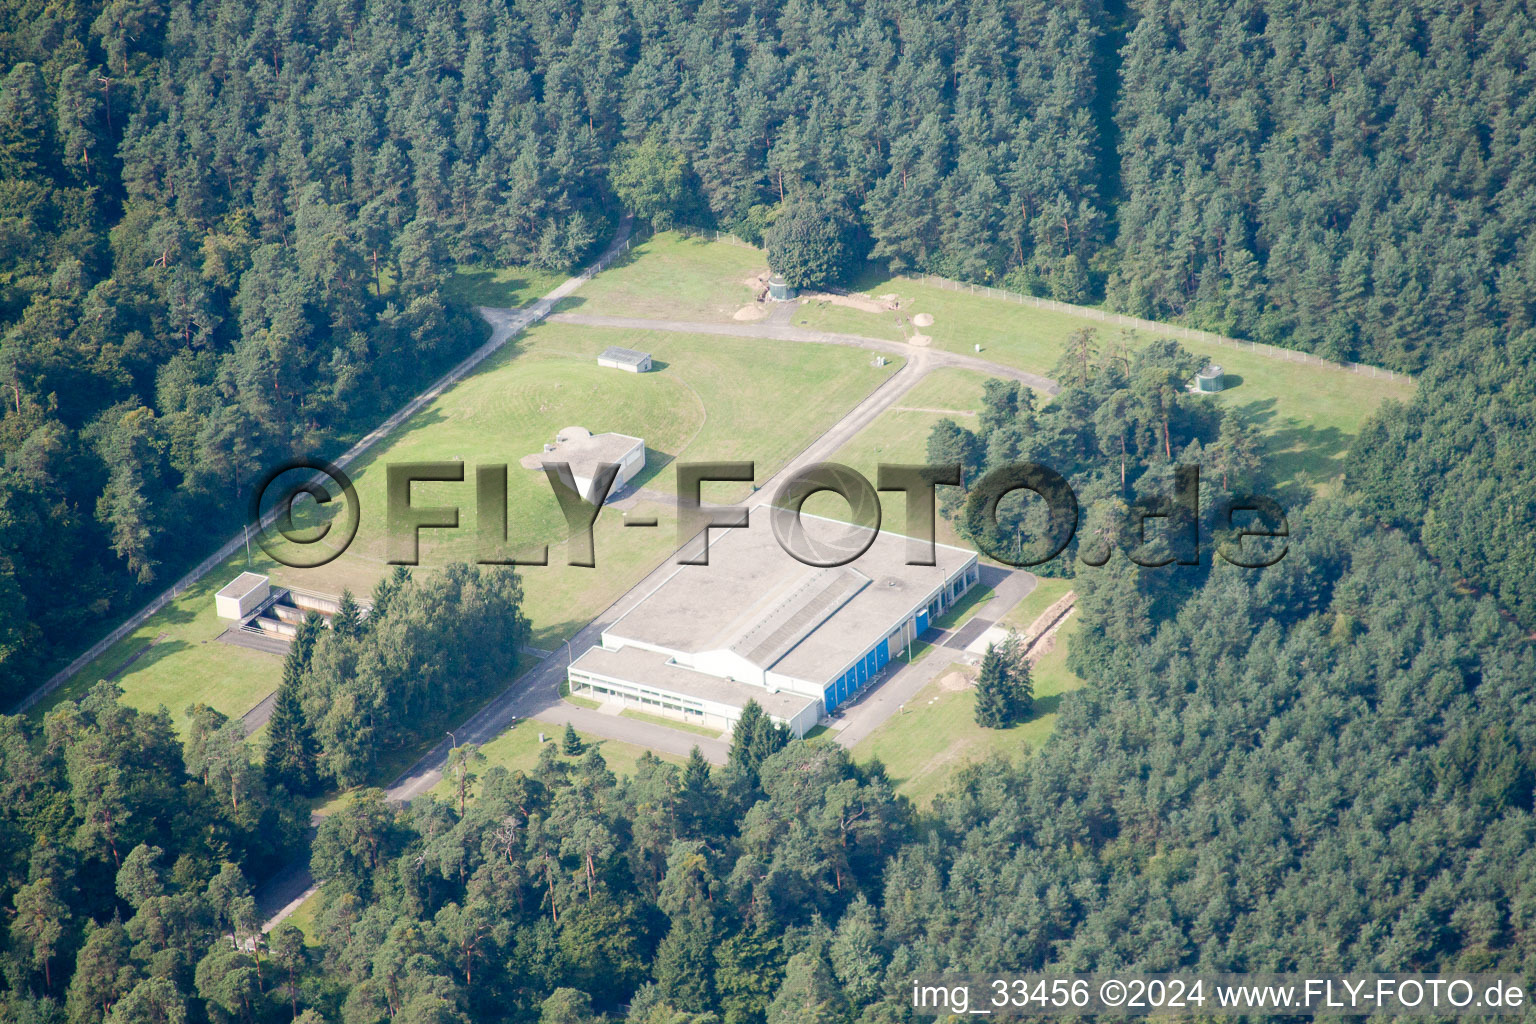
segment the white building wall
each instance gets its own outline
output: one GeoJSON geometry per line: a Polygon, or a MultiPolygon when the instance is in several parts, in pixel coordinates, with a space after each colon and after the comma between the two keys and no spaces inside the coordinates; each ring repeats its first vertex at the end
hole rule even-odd
{"type": "MultiPolygon", "coordinates": [[[[694,653],[690,667],[706,674],[761,686],[767,685],[767,675],[764,670],[737,654],[727,649],[694,653]]],[[[678,658],[680,664],[685,662],[678,658]]]]}
{"type": "MultiPolygon", "coordinates": [[[[625,680],[573,668],[567,671],[572,693],[588,695],[603,700],[618,700],[641,711],[725,731],[733,728],[740,715],[740,708],[700,698],[688,697],[648,683],[625,680]],[[606,692],[590,690],[592,686],[602,687],[606,692]]],[[[771,719],[789,730],[795,737],[801,737],[819,721],[819,705],[809,704],[789,721],[768,712],[771,719]]]]}
{"type": "Polygon", "coordinates": [[[604,358],[599,355],[597,362],[600,367],[612,368],[634,373],[645,372],[651,370],[651,360],[649,356],[637,365],[604,358]]]}
{"type": "MultiPolygon", "coordinates": [[[[619,469],[609,493],[610,498],[614,496],[643,470],[645,463],[643,442],[636,445],[619,460],[619,469]]],[[[593,477],[580,475],[573,472],[573,481],[578,492],[584,496],[589,493],[593,477]]]]}
{"type": "Polygon", "coordinates": [[[270,585],[268,579],[264,578],[239,598],[228,596],[221,593],[215,595],[216,613],[219,617],[229,619],[241,619],[256,609],[270,595],[270,585]]]}

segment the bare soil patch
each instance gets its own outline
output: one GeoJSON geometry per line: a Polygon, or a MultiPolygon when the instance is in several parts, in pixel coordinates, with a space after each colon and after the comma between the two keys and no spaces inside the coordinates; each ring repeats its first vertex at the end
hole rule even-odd
{"type": "Polygon", "coordinates": [[[947,692],[960,692],[972,686],[973,682],[968,673],[960,670],[953,670],[940,677],[937,682],[940,689],[947,692]]]}
{"type": "Polygon", "coordinates": [[[841,294],[829,292],[804,291],[799,294],[804,301],[826,302],[832,304],[857,309],[864,312],[875,313],[892,311],[898,308],[898,303],[894,295],[877,299],[864,294],[841,294]]]}

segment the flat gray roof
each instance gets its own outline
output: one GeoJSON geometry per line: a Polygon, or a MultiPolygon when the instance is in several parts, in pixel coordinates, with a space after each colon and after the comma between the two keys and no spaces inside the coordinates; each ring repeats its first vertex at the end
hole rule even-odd
{"type": "Polygon", "coordinates": [[[651,357],[649,353],[618,346],[610,346],[601,353],[599,358],[629,364],[638,365],[651,357]]]}
{"type": "Polygon", "coordinates": [[[788,722],[810,705],[820,703],[819,699],[785,691],[774,692],[752,684],[729,681],[670,663],[668,655],[632,646],[611,651],[595,645],[574,661],[571,668],[640,685],[650,684],[657,689],[740,709],[750,700],[754,700],[772,715],[788,722]]]}
{"type": "Polygon", "coordinates": [[[216,596],[237,599],[243,598],[258,587],[269,582],[268,576],[251,572],[243,572],[219,591],[216,596]]]}
{"type": "Polygon", "coordinates": [[[523,468],[538,469],[546,462],[566,462],[571,464],[573,472],[576,476],[590,477],[598,464],[618,462],[636,447],[645,444],[641,438],[617,433],[594,434],[582,427],[566,427],[557,434],[552,450],[536,453],[519,460],[523,468]]]}
{"type": "MultiPolygon", "coordinates": [[[[762,668],[820,685],[832,679],[854,658],[865,652],[976,556],[972,551],[941,544],[935,546],[936,566],[906,565],[909,538],[882,530],[866,553],[846,566],[831,569],[805,565],[783,550],[773,533],[766,504],[750,511],[749,528],[711,530],[708,566],[680,566],[641,602],[605,630],[604,634],[688,653],[729,649],[762,668]]],[[[806,515],[804,519],[811,534],[826,537],[833,529],[858,530],[852,526],[806,515]]]]}

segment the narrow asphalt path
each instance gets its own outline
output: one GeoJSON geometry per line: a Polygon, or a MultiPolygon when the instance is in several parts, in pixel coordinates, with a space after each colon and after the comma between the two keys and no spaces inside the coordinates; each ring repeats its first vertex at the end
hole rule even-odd
{"type": "MultiPolygon", "coordinates": [[[[469,373],[511,337],[544,317],[561,301],[608,264],[627,247],[633,223],[632,215],[625,215],[613,240],[597,260],[532,304],[516,310],[483,307],[478,310],[493,328],[491,339],[355,443],[351,448],[335,459],[335,465],[344,470],[407,419],[469,373]]],[[[118,641],[127,636],[172,600],[216,567],[249,540],[244,529],[224,542],[216,551],[82,653],[16,705],[11,713],[20,715],[58,689],[118,641]]]]}
{"type": "MultiPolygon", "coordinates": [[[[482,307],[477,311],[492,326],[491,338],[474,353],[363,438],[336,462],[343,468],[389,434],[405,420],[467,374],[519,332],[547,316],[557,304],[612,261],[628,245],[633,217],[625,216],[609,246],[591,265],[566,280],[529,306],[518,309],[482,307]]],[[[288,916],[315,888],[308,868],[308,842],[303,856],[280,871],[257,892],[257,903],[267,931],[288,916]]],[[[434,786],[446,761],[447,740],[403,776],[388,792],[391,799],[404,802],[434,786]]],[[[500,733],[509,722],[496,715],[498,701],[494,701],[457,730],[463,741],[480,743],[500,733]]],[[[274,696],[270,696],[242,718],[249,733],[269,719],[274,696]]],[[[197,578],[195,574],[179,582],[164,598],[124,624],[129,630],[197,578]]],[[[196,571],[199,576],[228,553],[213,557],[196,571]]],[[[230,550],[243,539],[243,534],[224,546],[230,550]]]]}
{"type": "Polygon", "coordinates": [[[973,370],[1008,379],[1018,380],[1037,390],[1054,395],[1060,389],[1055,381],[1044,376],[1005,366],[977,357],[877,338],[797,327],[769,322],[715,322],[612,316],[566,312],[552,314],[547,318],[552,322],[593,327],[663,331],[847,346],[911,358],[913,353],[924,352],[930,356],[929,368],[953,367],[973,370]]]}
{"type": "MultiPolygon", "coordinates": [[[[685,756],[696,746],[710,762],[723,765],[729,750],[725,741],[583,708],[565,702],[558,693],[571,655],[599,642],[601,632],[635,605],[676,570],[678,556],[665,559],[572,637],[562,650],[538,663],[425,755],[387,790],[387,799],[404,804],[430,791],[440,781],[453,742],[485,744],[520,719],[534,719],[555,728],[569,722],[584,732],[685,756]]],[[[714,334],[793,342],[843,345],[901,356],[906,362],[849,412],[770,477],[757,483],[757,492],[770,494],[793,473],[829,458],[913,389],[931,370],[942,367],[961,367],[1019,381],[1051,395],[1060,390],[1051,379],[968,356],[878,339],[772,324],[715,323],[550,313],[554,305],[590,276],[590,271],[568,281],[526,310],[483,308],[479,311],[496,329],[491,341],[498,345],[512,333],[539,319],[588,326],[714,334]]],[[[931,656],[894,674],[846,713],[853,717],[838,734],[837,742],[850,747],[887,718],[950,662],[931,656]]],[[[257,893],[266,931],[290,915],[316,888],[306,864],[294,863],[257,893]]],[[[1026,593],[1035,584],[1032,575],[1012,573],[1026,593]]],[[[625,240],[622,235],[598,263],[604,264],[625,240]]],[[[695,535],[681,550],[696,550],[702,538],[695,535]]]]}
{"type": "MultiPolygon", "coordinates": [[[[571,705],[558,694],[571,653],[595,645],[606,627],[625,613],[677,569],[677,554],[669,556],[581,630],[556,655],[540,661],[440,742],[386,791],[387,800],[404,804],[430,791],[440,781],[453,742],[484,744],[521,719],[533,719],[560,728],[567,721],[591,735],[624,741],[685,756],[696,746],[711,763],[724,764],[729,748],[724,741],[571,705]]],[[[867,397],[778,472],[759,484],[758,491],[770,491],[798,469],[827,459],[915,386],[930,369],[929,352],[916,348],[903,366],[884,380],[867,397]]],[[[270,931],[315,891],[316,885],[308,869],[306,862],[291,864],[261,888],[256,897],[264,931],[270,931]]],[[[697,550],[702,534],[683,544],[682,550],[697,550]]]]}

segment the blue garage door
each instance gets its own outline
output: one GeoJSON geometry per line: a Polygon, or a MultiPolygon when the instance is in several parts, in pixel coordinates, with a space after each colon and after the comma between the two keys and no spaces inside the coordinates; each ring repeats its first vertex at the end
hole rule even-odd
{"type": "Polygon", "coordinates": [[[927,630],[929,622],[929,614],[925,609],[917,613],[916,619],[917,623],[916,629],[918,636],[927,630]]]}
{"type": "Polygon", "coordinates": [[[884,667],[890,659],[889,646],[886,641],[882,641],[876,646],[875,651],[877,662],[877,668],[884,667]]]}

